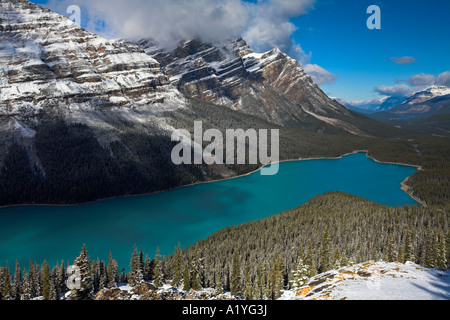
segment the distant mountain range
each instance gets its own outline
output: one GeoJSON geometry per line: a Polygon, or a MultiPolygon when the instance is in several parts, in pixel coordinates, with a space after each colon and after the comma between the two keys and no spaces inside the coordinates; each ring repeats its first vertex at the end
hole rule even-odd
{"type": "Polygon", "coordinates": [[[350,110],[355,111],[391,125],[403,128],[422,131],[426,131],[427,133],[448,135],[450,131],[447,118],[450,113],[450,88],[443,86],[434,85],[417,92],[408,97],[386,97],[363,104],[353,105],[340,99],[335,99],[350,110]]]}

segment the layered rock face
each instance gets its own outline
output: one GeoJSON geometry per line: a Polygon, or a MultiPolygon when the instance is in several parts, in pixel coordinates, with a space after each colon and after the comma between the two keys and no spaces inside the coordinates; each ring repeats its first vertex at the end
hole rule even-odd
{"type": "Polygon", "coordinates": [[[137,43],[151,56],[161,64],[162,69],[172,83],[187,97],[198,99],[221,105],[250,114],[280,125],[291,126],[301,126],[308,122],[316,120],[337,124],[339,121],[328,118],[335,118],[352,117],[351,113],[335,101],[329,98],[312,80],[304,71],[298,62],[276,48],[268,52],[260,54],[254,52],[242,38],[237,40],[218,44],[209,44],[194,40],[182,42],[177,48],[171,51],[162,50],[150,40],[142,40],[137,43]]]}
{"type": "Polygon", "coordinates": [[[137,46],[123,42],[110,41],[88,32],[67,18],[23,0],[1,0],[0,5],[0,80],[1,100],[0,115],[31,115],[46,111],[49,106],[62,109],[80,107],[116,107],[162,103],[176,95],[167,79],[161,72],[158,62],[147,55],[137,46]]]}

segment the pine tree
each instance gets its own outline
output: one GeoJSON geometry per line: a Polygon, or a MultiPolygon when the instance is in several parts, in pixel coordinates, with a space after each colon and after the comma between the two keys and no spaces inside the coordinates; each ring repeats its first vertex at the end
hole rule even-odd
{"type": "Polygon", "coordinates": [[[309,278],[310,271],[310,267],[304,263],[305,262],[301,259],[300,259],[295,270],[292,271],[293,274],[292,278],[291,285],[292,290],[297,291],[304,285],[309,278]]]}
{"type": "Polygon", "coordinates": [[[128,278],[128,284],[132,287],[136,286],[142,283],[144,280],[143,262],[141,262],[141,256],[142,255],[138,254],[136,245],[134,245],[134,250],[131,258],[130,265],[130,270],[128,278]]]}
{"type": "Polygon", "coordinates": [[[220,263],[218,263],[216,279],[216,293],[220,294],[224,292],[223,285],[223,279],[222,268],[220,263]]]}
{"type": "Polygon", "coordinates": [[[12,296],[14,300],[20,300],[20,297],[22,293],[22,272],[17,259],[16,262],[14,274],[13,292],[12,296]]]}
{"type": "Polygon", "coordinates": [[[40,276],[40,267],[36,263],[32,264],[30,260],[30,268],[29,266],[30,271],[29,275],[30,279],[31,289],[31,297],[33,298],[37,297],[41,295],[41,290],[40,281],[41,283],[40,276]]]}
{"type": "Polygon", "coordinates": [[[187,264],[185,264],[184,270],[183,275],[184,273],[183,280],[183,291],[189,291],[190,289],[190,274],[189,269],[187,264]]]}
{"type": "Polygon", "coordinates": [[[116,261],[112,258],[112,254],[110,250],[109,256],[109,260],[107,268],[107,287],[109,288],[113,288],[117,287],[118,275],[118,265],[116,261]]]}
{"type": "Polygon", "coordinates": [[[63,295],[67,288],[66,285],[67,275],[65,266],[64,261],[63,259],[61,262],[61,264],[59,270],[58,276],[59,292],[63,295]]]}
{"type": "Polygon", "coordinates": [[[4,268],[3,277],[3,285],[2,296],[2,300],[11,300],[11,276],[8,265],[8,262],[6,262],[6,267],[4,268]]]}
{"type": "Polygon", "coordinates": [[[450,230],[448,230],[445,239],[445,244],[446,252],[445,256],[446,264],[446,268],[450,268],[450,230]]]}
{"type": "Polygon", "coordinates": [[[173,286],[176,288],[180,286],[182,281],[182,275],[181,256],[181,250],[180,243],[178,243],[178,247],[175,248],[174,259],[174,266],[175,270],[173,280],[173,286]]]}
{"type": "Polygon", "coordinates": [[[78,270],[80,278],[79,287],[75,287],[71,290],[71,294],[70,299],[75,300],[89,300],[92,298],[93,290],[93,283],[91,275],[91,264],[87,249],[84,244],[82,250],[79,256],[75,260],[74,265],[78,270]]]}
{"type": "Polygon", "coordinates": [[[198,247],[196,246],[194,250],[194,256],[192,260],[191,267],[191,276],[190,274],[191,281],[191,285],[192,289],[197,291],[202,289],[201,276],[201,264],[198,247]]]}
{"type": "Polygon", "coordinates": [[[405,237],[403,253],[403,259],[402,263],[404,263],[408,261],[415,262],[414,250],[413,247],[411,230],[408,227],[405,237]]]}
{"type": "Polygon", "coordinates": [[[327,227],[324,232],[321,244],[320,253],[320,258],[319,273],[322,273],[329,270],[330,268],[331,248],[331,240],[329,236],[329,232],[327,227]]]}
{"type": "Polygon", "coordinates": [[[254,293],[256,301],[257,300],[262,300],[263,298],[263,287],[264,287],[262,279],[262,267],[260,263],[258,265],[256,276],[254,293]]]}
{"type": "Polygon", "coordinates": [[[242,295],[241,294],[241,281],[240,270],[239,257],[237,253],[237,250],[235,250],[233,256],[232,261],[232,269],[230,289],[231,295],[236,296],[242,295]]]}
{"type": "Polygon", "coordinates": [[[44,259],[41,270],[41,278],[42,288],[43,300],[53,300],[54,296],[55,295],[52,295],[51,285],[51,281],[50,268],[47,262],[44,259]]]}
{"type": "Polygon", "coordinates": [[[59,300],[60,298],[60,294],[62,293],[60,289],[59,280],[59,265],[57,262],[56,264],[53,268],[51,273],[52,285],[52,290],[54,293],[54,300],[59,300]]]}
{"type": "Polygon", "coordinates": [[[248,259],[246,262],[245,268],[244,279],[244,296],[246,300],[253,300],[254,298],[253,290],[250,272],[250,263],[248,259]]]}
{"type": "Polygon", "coordinates": [[[394,262],[398,259],[396,259],[396,255],[393,243],[393,237],[390,235],[388,239],[388,243],[386,249],[385,260],[388,262],[394,262]]]}
{"type": "Polygon", "coordinates": [[[153,284],[157,287],[161,287],[163,285],[162,281],[163,277],[162,271],[161,258],[159,250],[159,248],[157,248],[156,254],[154,260],[153,280],[153,284]]]}
{"type": "Polygon", "coordinates": [[[274,260],[271,271],[271,275],[270,277],[271,283],[270,288],[271,286],[271,299],[274,300],[278,299],[281,295],[284,288],[283,267],[282,259],[277,255],[275,255],[274,260]]]}
{"type": "Polygon", "coordinates": [[[108,284],[107,269],[103,261],[101,263],[101,273],[99,283],[99,288],[100,290],[104,289],[108,287],[108,284]]]}
{"type": "Polygon", "coordinates": [[[23,291],[22,300],[31,300],[32,296],[31,293],[31,285],[30,281],[29,274],[24,271],[23,276],[23,288],[22,286],[23,291]]]}
{"type": "Polygon", "coordinates": [[[153,263],[150,259],[146,253],[144,264],[144,281],[151,281],[153,278],[153,263]]]}
{"type": "Polygon", "coordinates": [[[336,247],[333,258],[333,262],[332,269],[339,269],[341,265],[341,258],[338,247],[337,249],[336,247]]]}
{"type": "Polygon", "coordinates": [[[441,232],[437,241],[437,248],[436,267],[439,268],[445,268],[447,263],[446,258],[446,250],[445,245],[446,245],[444,236],[442,232],[441,232]]]}
{"type": "Polygon", "coordinates": [[[428,268],[434,268],[435,266],[435,257],[434,244],[433,237],[428,231],[425,238],[425,249],[424,266],[428,268]]]}

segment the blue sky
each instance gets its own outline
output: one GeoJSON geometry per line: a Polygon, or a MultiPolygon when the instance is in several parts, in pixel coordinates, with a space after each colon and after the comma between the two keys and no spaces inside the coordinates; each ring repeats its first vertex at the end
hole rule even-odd
{"type": "Polygon", "coordinates": [[[71,4],[78,4],[82,9],[82,25],[91,31],[108,34],[120,32],[122,26],[131,36],[134,30],[148,30],[152,34],[173,33],[165,22],[183,31],[202,35],[206,37],[219,36],[241,32],[254,48],[264,50],[276,45],[286,52],[302,61],[306,70],[312,71],[313,77],[330,96],[341,98],[348,101],[369,100],[389,94],[406,94],[432,83],[440,74],[441,83],[448,83],[450,74],[450,25],[449,21],[450,1],[446,0],[352,0],[267,0],[259,1],[221,0],[228,3],[225,7],[216,0],[200,0],[202,8],[224,9],[227,14],[201,24],[199,20],[208,20],[211,14],[201,16],[198,9],[186,10],[186,20],[172,14],[181,8],[173,3],[182,3],[188,8],[189,1],[164,0],[138,0],[132,1],[110,0],[32,0],[60,13],[71,4]],[[369,30],[365,24],[369,16],[366,11],[370,5],[378,5],[381,10],[381,30],[369,30]],[[253,16],[245,21],[243,15],[253,16]],[[151,26],[153,21],[158,21],[159,25],[151,26]],[[160,20],[166,18],[162,12],[167,12],[167,19],[160,20]],[[184,24],[180,24],[180,20],[185,20],[184,24]]]}
{"type": "Polygon", "coordinates": [[[347,0],[331,1],[325,0],[315,2],[315,10],[292,20],[299,29],[293,33],[293,37],[306,52],[312,52],[311,62],[318,64],[339,77],[334,84],[322,86],[324,90],[335,96],[350,100],[370,99],[379,95],[373,89],[381,85],[392,86],[403,82],[396,82],[421,73],[437,75],[450,69],[450,1],[444,0],[431,1],[415,0],[391,0],[387,1],[363,0],[353,1],[347,0]],[[370,15],[365,12],[370,4],[378,4],[381,10],[381,30],[369,30],[366,26],[366,20],[370,15]],[[396,64],[388,58],[405,56],[414,58],[418,62],[405,65],[396,64]]]}

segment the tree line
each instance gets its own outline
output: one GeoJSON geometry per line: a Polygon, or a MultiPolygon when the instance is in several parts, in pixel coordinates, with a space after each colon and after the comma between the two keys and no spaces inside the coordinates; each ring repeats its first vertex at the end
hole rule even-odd
{"type": "Polygon", "coordinates": [[[184,291],[214,288],[218,293],[229,292],[234,296],[249,299],[277,299],[285,289],[299,288],[307,278],[323,272],[345,266],[370,260],[398,261],[403,263],[409,261],[431,268],[449,268],[450,250],[449,206],[420,206],[388,207],[343,193],[328,193],[316,197],[300,207],[260,220],[226,228],[184,249],[178,244],[173,254],[162,256],[159,251],[151,258],[135,246],[127,270],[121,269],[110,253],[108,262],[90,259],[85,245],[74,263],[78,268],[81,280],[78,288],[69,290],[71,276],[64,261],[51,268],[45,260],[41,266],[31,262],[27,272],[16,263],[13,273],[8,265],[0,268],[0,291],[2,300],[17,299],[27,300],[39,297],[50,300],[59,299],[91,299],[98,290],[117,287],[120,283],[134,287],[147,281],[159,288],[169,280],[172,286],[184,291]]]}

